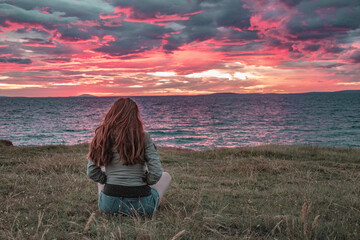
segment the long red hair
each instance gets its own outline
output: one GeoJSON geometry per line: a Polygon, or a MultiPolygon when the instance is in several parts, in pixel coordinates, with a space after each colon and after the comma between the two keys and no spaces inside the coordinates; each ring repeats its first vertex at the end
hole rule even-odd
{"type": "Polygon", "coordinates": [[[119,98],[112,106],[106,115],[102,123],[96,128],[95,133],[89,148],[88,158],[92,160],[95,165],[100,166],[106,166],[113,160],[113,150],[115,150],[119,153],[120,159],[124,165],[133,165],[138,163],[142,164],[145,162],[144,157],[145,136],[142,121],[141,121],[139,108],[135,102],[129,98],[119,98]]]}

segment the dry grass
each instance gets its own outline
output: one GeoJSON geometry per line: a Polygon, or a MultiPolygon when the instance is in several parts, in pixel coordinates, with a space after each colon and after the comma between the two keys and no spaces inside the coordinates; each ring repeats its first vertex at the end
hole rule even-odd
{"type": "Polygon", "coordinates": [[[164,148],[159,150],[164,167],[173,177],[172,185],[159,211],[151,218],[112,216],[103,215],[97,210],[96,187],[86,176],[86,154],[88,145],[70,146],[14,147],[0,147],[0,169],[2,176],[0,191],[0,239],[358,239],[360,235],[360,189],[359,185],[360,169],[360,149],[323,148],[308,146],[266,146],[198,151],[164,148]]]}

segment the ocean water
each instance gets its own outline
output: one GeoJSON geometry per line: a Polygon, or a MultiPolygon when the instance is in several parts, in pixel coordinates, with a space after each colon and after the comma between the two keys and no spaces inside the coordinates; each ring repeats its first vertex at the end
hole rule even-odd
{"type": "MultiPolygon", "coordinates": [[[[219,147],[232,147],[265,144],[297,144],[345,147],[360,147],[360,92],[344,92],[340,93],[275,94],[223,94],[192,96],[132,97],[139,105],[146,131],[148,131],[157,145],[194,149],[205,149],[219,147]]],[[[57,98],[10,98],[2,97],[0,101],[0,139],[6,139],[12,141],[14,145],[76,144],[91,141],[94,131],[112,104],[118,98],[108,97],[91,98],[81,97],[57,98]]]]}

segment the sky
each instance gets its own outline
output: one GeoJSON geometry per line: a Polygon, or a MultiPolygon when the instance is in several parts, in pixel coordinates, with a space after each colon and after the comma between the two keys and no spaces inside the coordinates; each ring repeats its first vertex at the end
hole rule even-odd
{"type": "Polygon", "coordinates": [[[91,94],[98,96],[188,95],[228,92],[243,93],[295,93],[321,91],[360,90],[360,0],[168,0],[0,0],[0,96],[25,96],[29,97],[72,96],[91,94]]]}

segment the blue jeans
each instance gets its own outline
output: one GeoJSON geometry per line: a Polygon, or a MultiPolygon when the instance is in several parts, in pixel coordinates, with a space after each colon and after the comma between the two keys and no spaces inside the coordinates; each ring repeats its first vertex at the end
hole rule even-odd
{"type": "Polygon", "coordinates": [[[117,214],[132,215],[138,215],[143,216],[148,215],[152,215],[159,206],[159,195],[156,190],[152,188],[151,191],[151,195],[145,197],[133,198],[117,197],[109,196],[101,192],[99,196],[98,203],[99,210],[105,213],[117,214]]]}

